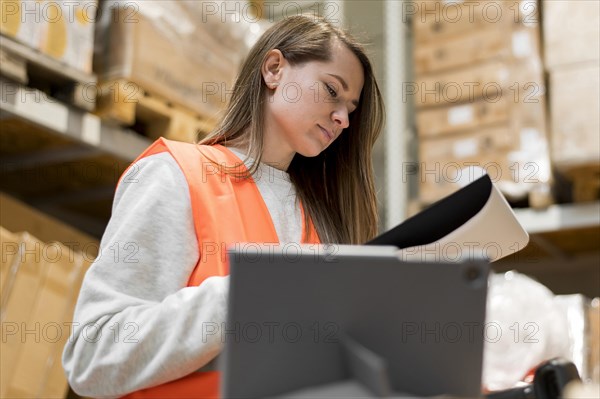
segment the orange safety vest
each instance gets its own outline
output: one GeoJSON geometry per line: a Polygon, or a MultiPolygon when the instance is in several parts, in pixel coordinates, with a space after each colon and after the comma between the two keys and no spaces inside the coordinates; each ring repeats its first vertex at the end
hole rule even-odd
{"type": "MultiPolygon", "coordinates": [[[[161,138],[156,141],[139,156],[136,161],[157,153],[168,152],[172,155],[183,172],[189,187],[194,225],[200,254],[195,268],[188,281],[188,286],[197,286],[210,276],[224,276],[230,274],[225,250],[234,243],[275,243],[279,242],[269,211],[253,179],[240,179],[220,172],[215,162],[219,165],[236,166],[242,161],[233,153],[225,147],[220,145],[209,146],[178,142],[161,138]]],[[[131,393],[124,398],[130,399],[151,398],[218,398],[220,375],[218,371],[198,371],[177,380],[131,393]]],[[[311,239],[309,243],[318,244],[319,240],[314,225],[310,222],[311,239]]],[[[302,238],[306,236],[307,226],[303,224],[302,238]]],[[[242,163],[239,167],[247,170],[242,163]]]]}

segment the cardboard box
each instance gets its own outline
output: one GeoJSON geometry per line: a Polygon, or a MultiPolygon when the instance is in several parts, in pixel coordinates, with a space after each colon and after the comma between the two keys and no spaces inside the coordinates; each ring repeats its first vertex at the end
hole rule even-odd
{"type": "Polygon", "coordinates": [[[544,51],[545,65],[546,69],[551,71],[558,67],[565,65],[600,60],[600,2],[585,0],[542,0],[543,11],[544,51]]]}
{"type": "Polygon", "coordinates": [[[68,386],[61,362],[62,351],[71,331],[70,324],[83,277],[91,263],[86,257],[57,242],[48,244],[36,239],[28,233],[20,233],[14,236],[18,250],[14,257],[13,268],[14,274],[9,290],[3,294],[2,312],[3,334],[0,375],[1,382],[0,397],[20,397],[65,398],[68,386]]]}
{"type": "Polygon", "coordinates": [[[97,7],[97,0],[83,0],[59,2],[47,0],[38,3],[42,9],[43,15],[40,29],[41,31],[40,40],[37,46],[42,52],[72,67],[88,73],[92,73],[92,68],[95,20],[97,7]]]}
{"type": "Polygon", "coordinates": [[[491,101],[480,100],[476,102],[439,108],[425,109],[419,110],[416,115],[418,136],[421,138],[438,136],[505,122],[510,115],[509,104],[505,96],[498,101],[491,102],[491,101]]]}
{"type": "MultiPolygon", "coordinates": [[[[66,397],[66,391],[68,387],[64,370],[62,364],[62,354],[64,347],[72,332],[72,328],[64,328],[61,340],[57,342],[52,351],[46,360],[47,367],[45,377],[39,391],[38,397],[43,398],[62,398],[66,397]]],[[[76,253],[79,258],[75,263],[81,261],[81,266],[79,269],[79,274],[72,286],[71,295],[66,304],[65,319],[66,323],[72,322],[77,299],[80,291],[84,276],[91,265],[91,261],[76,253]]]]}
{"type": "Polygon", "coordinates": [[[580,165],[600,162],[600,68],[598,63],[579,64],[572,67],[557,68],[550,73],[550,126],[553,164],[559,168],[567,168],[580,165]]]}
{"type": "Polygon", "coordinates": [[[108,81],[123,79],[133,82],[151,95],[193,111],[204,118],[214,118],[225,106],[244,53],[240,51],[234,51],[226,46],[227,41],[221,43],[212,30],[211,25],[200,19],[195,21],[193,13],[181,16],[185,21],[173,21],[169,19],[183,11],[177,2],[135,2],[139,8],[133,23],[126,18],[122,7],[114,7],[103,12],[113,15],[107,20],[101,21],[97,33],[95,66],[101,80],[108,81]]]}
{"type": "Polygon", "coordinates": [[[534,126],[545,132],[545,121],[546,117],[545,106],[545,97],[533,86],[527,91],[522,91],[519,96],[515,96],[518,92],[510,90],[503,90],[503,94],[500,98],[490,102],[484,98],[473,102],[445,107],[428,108],[418,110],[416,116],[418,134],[420,138],[434,137],[473,130],[488,126],[501,124],[512,125],[516,129],[526,126],[534,126]]]}
{"type": "Polygon", "coordinates": [[[77,230],[77,229],[39,211],[7,195],[0,193],[0,219],[3,227],[8,230],[13,232],[22,231],[26,231],[42,240],[46,242],[58,241],[75,251],[81,251],[86,259],[92,260],[97,256],[99,248],[99,241],[95,238],[77,230]]]}
{"type": "Polygon", "coordinates": [[[11,279],[12,274],[11,271],[14,265],[15,259],[18,259],[19,241],[19,237],[6,229],[0,226],[0,238],[1,254],[2,254],[0,262],[0,299],[4,297],[4,293],[9,287],[10,283],[6,283],[11,279]]]}
{"type": "Polygon", "coordinates": [[[2,303],[3,347],[0,353],[0,397],[6,397],[15,371],[15,365],[22,353],[24,346],[24,342],[28,339],[35,339],[36,333],[34,329],[28,329],[24,328],[29,321],[38,296],[45,281],[48,268],[44,266],[42,252],[43,242],[27,233],[21,233],[19,243],[20,249],[17,270],[9,294],[2,303]]]}
{"type": "Polygon", "coordinates": [[[417,107],[421,108],[439,106],[455,105],[475,101],[482,98],[489,102],[497,101],[504,95],[521,97],[525,91],[530,96],[538,96],[546,92],[545,90],[540,60],[536,57],[532,57],[520,62],[508,60],[492,60],[456,70],[423,76],[416,79],[414,86],[406,85],[406,95],[412,97],[417,107]]]}
{"type": "Polygon", "coordinates": [[[462,103],[475,100],[481,98],[485,90],[487,97],[495,98],[500,89],[509,85],[510,69],[510,65],[496,60],[480,64],[459,70],[417,78],[416,84],[417,84],[416,102],[417,107],[449,105],[462,103]]]}
{"type": "Polygon", "coordinates": [[[36,49],[39,48],[39,44],[41,39],[42,15],[43,11],[40,2],[36,2],[24,0],[2,0],[0,3],[0,33],[13,38],[22,43],[36,49]]]}
{"type": "MultiPolygon", "coordinates": [[[[23,342],[19,357],[13,365],[14,371],[6,393],[10,397],[64,397],[68,386],[65,375],[58,377],[62,384],[55,392],[47,392],[42,396],[53,361],[61,361],[53,358],[57,349],[62,349],[70,331],[68,323],[72,320],[72,311],[76,289],[78,293],[82,274],[84,261],[81,255],[73,252],[68,248],[59,243],[46,243],[41,251],[43,261],[39,266],[47,269],[45,280],[41,286],[26,326],[27,330],[36,331],[40,339],[34,339],[30,336],[23,342]]],[[[59,385],[59,381],[53,381],[52,385],[59,385]]]]}
{"type": "Polygon", "coordinates": [[[511,198],[517,199],[525,196],[539,185],[548,183],[550,176],[550,165],[548,157],[548,146],[543,127],[525,126],[517,128],[508,124],[502,126],[483,128],[478,130],[421,140],[419,149],[420,163],[419,179],[420,183],[420,200],[425,203],[432,203],[458,190],[463,183],[469,182],[474,175],[468,168],[479,168],[486,171],[504,194],[511,198]]]}
{"type": "Polygon", "coordinates": [[[17,40],[72,67],[88,73],[92,73],[92,68],[94,33],[94,26],[98,0],[55,1],[49,0],[38,1],[24,0],[3,0],[0,4],[0,32],[17,40]]]}
{"type": "Polygon", "coordinates": [[[509,59],[520,60],[532,57],[539,57],[540,53],[539,38],[539,29],[520,26],[510,33],[503,29],[477,29],[458,36],[429,43],[419,44],[414,47],[414,66],[416,75],[420,75],[447,70],[460,67],[464,67],[492,59],[509,59]]]}
{"type": "Polygon", "coordinates": [[[11,271],[7,266],[12,266],[13,278],[10,285],[10,293],[5,286],[0,297],[2,301],[3,340],[0,355],[0,397],[19,397],[64,398],[68,387],[61,361],[62,351],[71,331],[68,323],[72,321],[75,306],[84,275],[97,254],[98,241],[8,196],[0,194],[0,219],[3,225],[0,229],[0,237],[2,245],[2,285],[6,281],[5,274],[10,275],[11,271]],[[35,231],[49,241],[60,240],[67,245],[56,242],[47,244],[28,233],[12,234],[6,227],[12,230],[26,230],[35,231]],[[84,250],[83,254],[72,249],[84,250]]]}
{"type": "Polygon", "coordinates": [[[525,0],[495,0],[482,2],[446,0],[442,1],[422,0],[413,2],[405,6],[405,14],[413,18],[414,35],[416,43],[434,42],[482,28],[490,28],[500,30],[510,29],[512,25],[521,25],[534,26],[538,24],[538,17],[539,13],[537,1],[525,0]]]}

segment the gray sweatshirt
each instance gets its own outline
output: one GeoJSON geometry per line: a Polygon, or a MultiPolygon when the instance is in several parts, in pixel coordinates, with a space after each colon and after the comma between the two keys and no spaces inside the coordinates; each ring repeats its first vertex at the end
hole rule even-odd
{"type": "MultiPolygon", "coordinates": [[[[74,314],[72,333],[64,349],[62,361],[70,385],[79,395],[103,398],[115,397],[180,378],[203,367],[218,355],[222,348],[221,335],[212,333],[212,328],[225,322],[229,277],[210,277],[197,287],[186,287],[188,279],[196,264],[199,253],[194,227],[188,186],[182,171],[169,153],[160,153],[142,159],[131,167],[116,190],[111,218],[101,241],[99,254],[85,276],[74,314]]],[[[281,243],[300,242],[302,221],[294,190],[287,173],[262,164],[255,180],[269,210],[281,243]]],[[[241,152],[233,150],[240,158],[241,152]]]]}

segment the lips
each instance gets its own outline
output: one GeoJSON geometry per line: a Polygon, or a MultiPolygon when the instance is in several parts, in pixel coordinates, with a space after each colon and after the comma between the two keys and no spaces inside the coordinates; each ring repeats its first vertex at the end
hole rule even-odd
{"type": "Polygon", "coordinates": [[[319,125],[318,125],[321,130],[327,139],[330,141],[334,138],[334,134],[330,131],[326,129],[319,125]]]}

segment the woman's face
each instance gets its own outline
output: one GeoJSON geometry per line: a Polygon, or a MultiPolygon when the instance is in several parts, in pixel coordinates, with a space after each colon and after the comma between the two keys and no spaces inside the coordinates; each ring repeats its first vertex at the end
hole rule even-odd
{"type": "Polygon", "coordinates": [[[316,156],[328,147],[349,125],[349,114],[356,109],[364,83],[363,68],[357,57],[342,43],[336,40],[332,44],[332,56],[329,62],[310,61],[301,65],[291,66],[278,50],[271,51],[262,69],[264,81],[270,87],[265,106],[265,146],[272,155],[275,149],[281,156],[288,156],[290,162],[295,152],[308,157],[316,156]]]}

